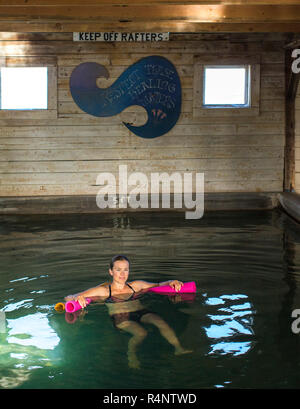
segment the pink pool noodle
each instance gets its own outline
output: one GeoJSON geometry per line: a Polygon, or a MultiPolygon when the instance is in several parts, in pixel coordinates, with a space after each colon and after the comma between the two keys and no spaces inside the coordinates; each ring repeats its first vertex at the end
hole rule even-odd
{"type": "MultiPolygon", "coordinates": [[[[78,301],[70,300],[72,301],[67,301],[65,305],[65,311],[69,313],[75,312],[76,311],[82,308],[78,301]]],[[[86,297],[86,302],[88,305],[91,301],[91,299],[87,298],[86,297]]]]}
{"type": "Polygon", "coordinates": [[[184,293],[195,293],[196,291],[196,286],[195,282],[187,282],[183,284],[180,290],[181,291],[177,291],[168,285],[162,286],[153,287],[149,289],[149,291],[157,293],[173,293],[177,294],[184,293]]]}

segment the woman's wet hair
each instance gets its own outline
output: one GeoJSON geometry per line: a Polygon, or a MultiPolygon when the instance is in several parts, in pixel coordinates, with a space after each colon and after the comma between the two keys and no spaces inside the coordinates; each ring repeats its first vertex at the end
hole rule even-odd
{"type": "Polygon", "coordinates": [[[122,261],[124,260],[128,262],[130,266],[130,262],[127,256],[123,255],[115,255],[112,259],[110,263],[110,268],[112,271],[115,262],[118,261],[122,261]]]}

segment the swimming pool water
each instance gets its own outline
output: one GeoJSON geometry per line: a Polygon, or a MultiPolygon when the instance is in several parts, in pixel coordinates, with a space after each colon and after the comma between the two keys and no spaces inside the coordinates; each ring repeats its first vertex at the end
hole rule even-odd
{"type": "Polygon", "coordinates": [[[300,237],[298,225],[279,210],[268,211],[207,213],[200,220],[184,220],[184,213],[142,213],[122,215],[0,216],[0,295],[0,388],[44,389],[144,388],[299,388],[300,354],[299,334],[292,331],[292,311],[300,308],[300,237]],[[184,281],[195,281],[197,286],[196,298],[188,301],[157,294],[144,294],[140,300],[143,305],[160,316],[175,332],[182,345],[192,353],[176,356],[173,348],[153,325],[143,324],[148,334],[137,349],[138,368],[133,368],[128,357],[129,334],[115,328],[105,305],[95,302],[87,307],[86,313],[68,320],[64,313],[54,311],[54,305],[66,295],[87,289],[108,279],[108,262],[117,253],[127,254],[132,261],[130,278],[157,282],[174,278],[184,281]]]}

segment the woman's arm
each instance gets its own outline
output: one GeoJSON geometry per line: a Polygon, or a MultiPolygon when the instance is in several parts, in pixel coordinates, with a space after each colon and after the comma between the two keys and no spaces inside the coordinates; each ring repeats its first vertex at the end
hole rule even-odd
{"type": "Polygon", "coordinates": [[[170,287],[176,290],[174,291],[179,291],[181,288],[183,284],[183,282],[176,280],[170,280],[158,283],[152,283],[141,280],[137,280],[132,283],[136,292],[154,287],[159,286],[163,286],[167,285],[172,286],[170,287]]]}
{"type": "Polygon", "coordinates": [[[98,296],[106,296],[107,294],[107,290],[104,284],[99,284],[101,285],[86,290],[76,294],[65,297],[65,301],[68,301],[73,300],[78,301],[80,305],[84,308],[87,304],[85,298],[93,297],[98,296]]]}

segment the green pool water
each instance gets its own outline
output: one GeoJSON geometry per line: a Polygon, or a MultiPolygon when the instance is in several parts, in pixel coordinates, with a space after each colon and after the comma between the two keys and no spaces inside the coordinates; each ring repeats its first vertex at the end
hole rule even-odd
{"type": "Polygon", "coordinates": [[[120,215],[0,216],[0,312],[0,388],[42,389],[179,388],[299,388],[300,353],[299,334],[295,331],[293,311],[300,308],[300,231],[298,225],[279,210],[270,211],[206,213],[200,220],[186,220],[183,213],[144,213],[120,215]],[[139,299],[143,306],[159,315],[174,331],[183,347],[193,351],[188,354],[178,356],[174,354],[174,348],[161,334],[156,325],[142,324],[148,334],[135,352],[140,368],[133,368],[128,358],[129,334],[115,328],[105,305],[95,302],[88,306],[86,313],[68,320],[65,314],[56,312],[53,306],[66,295],[92,287],[108,279],[108,265],[112,256],[119,253],[126,254],[131,260],[130,278],[156,282],[171,279],[196,282],[197,292],[194,299],[187,300],[156,294],[145,294],[139,299]]]}

